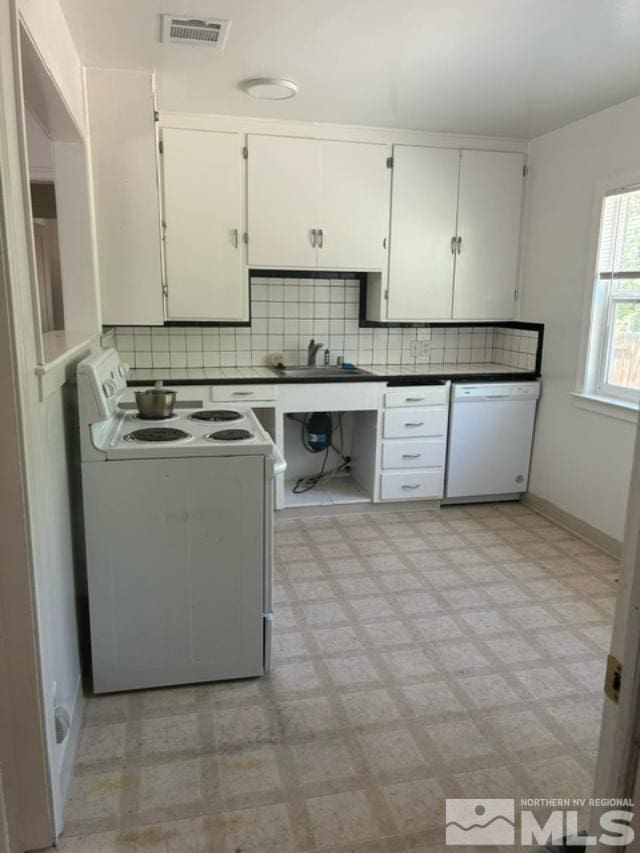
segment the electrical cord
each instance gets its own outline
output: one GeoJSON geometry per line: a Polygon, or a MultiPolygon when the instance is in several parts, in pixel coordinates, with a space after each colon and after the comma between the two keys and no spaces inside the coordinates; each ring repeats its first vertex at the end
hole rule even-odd
{"type": "Polygon", "coordinates": [[[326,483],[337,474],[348,469],[351,461],[350,457],[344,455],[344,439],[343,414],[338,412],[338,430],[340,437],[339,448],[334,445],[333,441],[324,449],[314,449],[307,444],[306,437],[306,426],[309,416],[307,412],[302,419],[291,416],[293,420],[302,424],[302,443],[307,451],[315,454],[325,452],[320,471],[317,474],[299,478],[292,490],[294,494],[303,494],[313,489],[321,483],[326,483]],[[325,471],[331,449],[343,460],[339,464],[329,471],[325,471]]]}

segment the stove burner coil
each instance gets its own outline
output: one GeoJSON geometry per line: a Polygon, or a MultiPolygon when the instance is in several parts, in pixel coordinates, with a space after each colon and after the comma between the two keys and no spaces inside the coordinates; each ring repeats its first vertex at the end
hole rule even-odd
{"type": "Polygon", "coordinates": [[[218,441],[236,441],[245,440],[253,438],[253,434],[247,430],[241,429],[227,429],[223,430],[217,431],[206,436],[207,439],[218,441]]]}
{"type": "Polygon", "coordinates": [[[243,416],[239,412],[232,410],[221,410],[203,410],[195,412],[190,415],[190,419],[208,422],[220,422],[237,420],[242,419],[243,416]]]}
{"type": "Polygon", "coordinates": [[[181,429],[164,427],[155,427],[153,428],[139,429],[125,435],[124,439],[128,441],[147,442],[171,442],[189,438],[189,434],[181,429]]]}

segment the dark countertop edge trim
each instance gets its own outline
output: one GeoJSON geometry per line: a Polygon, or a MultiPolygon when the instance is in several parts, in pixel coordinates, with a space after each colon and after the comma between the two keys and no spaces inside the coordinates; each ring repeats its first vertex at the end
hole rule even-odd
{"type": "MultiPolygon", "coordinates": [[[[353,382],[384,382],[390,386],[421,385],[438,384],[445,381],[460,382],[489,382],[502,383],[512,381],[537,381],[541,375],[535,371],[516,371],[507,373],[471,373],[467,374],[457,373],[402,375],[379,376],[374,374],[351,376],[343,378],[338,377],[324,378],[283,378],[276,376],[269,378],[264,377],[248,378],[242,377],[213,379],[209,378],[163,379],[163,383],[169,386],[236,385],[319,384],[353,382]]],[[[151,380],[128,379],[127,385],[131,387],[145,387],[158,379],[151,380]]]]}

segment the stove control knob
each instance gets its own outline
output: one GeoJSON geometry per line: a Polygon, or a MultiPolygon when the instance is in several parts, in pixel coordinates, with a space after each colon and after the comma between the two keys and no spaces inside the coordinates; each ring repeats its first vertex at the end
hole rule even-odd
{"type": "Polygon", "coordinates": [[[128,369],[128,365],[121,363],[118,367],[118,373],[120,377],[125,377],[128,369]]]}
{"type": "Polygon", "coordinates": [[[116,389],[116,383],[112,380],[108,380],[103,383],[102,389],[104,393],[107,398],[110,398],[115,393],[116,389]]]}

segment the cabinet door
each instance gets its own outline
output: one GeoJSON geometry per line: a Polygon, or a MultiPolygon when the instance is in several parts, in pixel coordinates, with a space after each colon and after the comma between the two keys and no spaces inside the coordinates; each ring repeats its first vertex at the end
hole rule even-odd
{"type": "Polygon", "coordinates": [[[243,261],[242,241],[243,223],[243,177],[242,138],[239,134],[167,128],[163,132],[163,170],[166,231],[165,245],[166,281],[168,291],[167,316],[169,320],[207,320],[228,321],[248,319],[248,283],[243,261]]]}
{"type": "Polygon", "coordinates": [[[296,269],[315,268],[317,260],[316,240],[312,232],[318,229],[318,208],[319,148],[316,140],[287,137],[248,135],[248,208],[249,262],[251,266],[292,268],[296,269]]]}
{"type": "Polygon", "coordinates": [[[509,319],[513,318],[519,245],[524,155],[513,153],[463,151],[461,158],[458,227],[459,249],[456,259],[453,318],[458,319],[509,319]]]}
{"type": "Polygon", "coordinates": [[[386,163],[388,149],[386,145],[333,141],[320,141],[320,192],[318,225],[321,230],[319,239],[318,266],[329,269],[382,270],[386,262],[390,195],[390,173],[386,163]]]}
{"type": "Polygon", "coordinates": [[[151,79],[147,73],[93,68],[87,70],[87,105],[91,130],[90,138],[97,252],[103,324],[112,325],[149,325],[164,323],[162,284],[159,202],[156,169],[156,131],[152,109],[151,79]]]}
{"type": "Polygon", "coordinates": [[[415,321],[446,320],[451,318],[453,285],[454,259],[451,240],[455,237],[460,154],[459,150],[395,146],[392,185],[391,228],[388,293],[388,319],[396,321],[415,321]]]}

